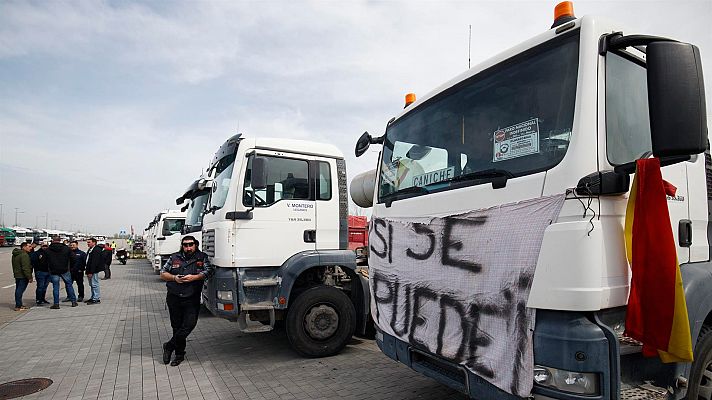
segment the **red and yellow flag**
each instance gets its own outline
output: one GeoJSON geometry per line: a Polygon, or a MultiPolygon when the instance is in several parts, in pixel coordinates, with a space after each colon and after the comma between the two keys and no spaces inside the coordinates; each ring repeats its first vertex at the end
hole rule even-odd
{"type": "Polygon", "coordinates": [[[643,355],[648,356],[659,355],[663,362],[691,362],[693,358],[689,321],[675,242],[668,212],[666,194],[675,195],[675,187],[662,179],[659,158],[637,160],[637,168],[626,211],[625,234],[627,257],[631,267],[632,273],[626,320],[626,335],[643,343],[643,355]]]}

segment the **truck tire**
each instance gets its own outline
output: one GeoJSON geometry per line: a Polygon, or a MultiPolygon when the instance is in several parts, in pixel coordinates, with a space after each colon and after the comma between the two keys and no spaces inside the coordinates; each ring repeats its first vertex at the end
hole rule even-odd
{"type": "Polygon", "coordinates": [[[355,309],[348,296],[335,287],[325,286],[316,286],[303,291],[288,308],[285,327],[287,336],[291,346],[300,355],[313,358],[330,356],[339,353],[351,339],[355,329],[356,321],[355,309]]]}
{"type": "Polygon", "coordinates": [[[686,398],[690,400],[712,399],[712,328],[703,325],[694,352],[694,360],[689,381],[689,387],[686,398]]]}

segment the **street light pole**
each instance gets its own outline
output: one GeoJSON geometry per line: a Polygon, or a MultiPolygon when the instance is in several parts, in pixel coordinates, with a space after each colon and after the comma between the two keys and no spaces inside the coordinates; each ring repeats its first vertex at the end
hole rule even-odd
{"type": "Polygon", "coordinates": [[[15,208],[15,226],[19,226],[18,223],[18,214],[24,213],[24,211],[19,211],[18,212],[19,208],[15,208]]]}

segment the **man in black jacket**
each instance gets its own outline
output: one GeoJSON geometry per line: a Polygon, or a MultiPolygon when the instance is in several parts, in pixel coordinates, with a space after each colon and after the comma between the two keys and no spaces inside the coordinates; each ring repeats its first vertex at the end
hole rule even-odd
{"type": "Polygon", "coordinates": [[[87,240],[88,247],[86,263],[86,273],[91,289],[91,298],[85,302],[88,304],[100,304],[100,296],[99,277],[98,273],[104,270],[104,259],[101,246],[97,246],[97,241],[95,238],[91,238],[87,240]]]}
{"type": "Polygon", "coordinates": [[[46,296],[46,291],[50,280],[50,276],[45,255],[48,245],[42,244],[40,249],[34,250],[38,243],[34,242],[31,245],[30,258],[36,281],[37,281],[36,288],[36,304],[38,305],[50,304],[45,298],[46,296]]]}
{"type": "Polygon", "coordinates": [[[69,246],[71,251],[70,271],[73,282],[76,282],[78,291],[78,295],[77,302],[84,302],[84,287],[83,278],[86,265],[86,253],[79,249],[77,241],[71,241],[69,246]]]}
{"type": "Polygon", "coordinates": [[[72,304],[72,308],[78,305],[72,282],[70,271],[70,264],[71,252],[68,246],[60,242],[59,236],[54,236],[51,243],[45,253],[50,274],[50,278],[53,288],[53,305],[49,308],[54,309],[59,309],[60,289],[60,279],[64,282],[68,297],[72,304]]]}
{"type": "Polygon", "coordinates": [[[204,279],[209,278],[214,272],[206,254],[198,250],[198,241],[191,235],[181,238],[181,251],[172,254],[161,270],[161,277],[166,283],[168,292],[166,300],[168,307],[173,335],[169,341],[163,344],[163,361],[165,365],[170,362],[172,366],[177,366],[184,360],[187,337],[196,326],[200,307],[200,297],[204,279]],[[170,358],[174,350],[176,356],[171,362],[170,358]]]}

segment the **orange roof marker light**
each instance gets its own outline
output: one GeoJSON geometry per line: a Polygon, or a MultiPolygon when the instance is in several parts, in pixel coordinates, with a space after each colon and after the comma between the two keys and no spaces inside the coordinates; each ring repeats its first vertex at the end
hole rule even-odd
{"type": "Polygon", "coordinates": [[[405,108],[416,101],[416,95],[413,93],[409,93],[405,95],[405,108]]]}
{"type": "Polygon", "coordinates": [[[551,28],[556,27],[568,22],[576,19],[574,14],[573,3],[570,1],[563,1],[555,6],[554,13],[554,22],[551,28]]]}

